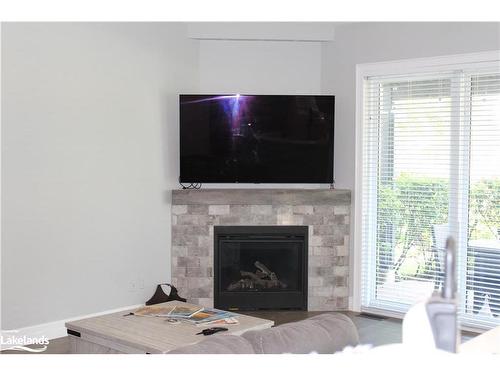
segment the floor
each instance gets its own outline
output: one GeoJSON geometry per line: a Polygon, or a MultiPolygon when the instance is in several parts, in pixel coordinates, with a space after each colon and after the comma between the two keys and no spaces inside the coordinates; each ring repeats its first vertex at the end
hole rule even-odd
{"type": "MultiPolygon", "coordinates": [[[[370,344],[376,346],[393,343],[401,342],[401,320],[392,318],[384,318],[351,312],[341,312],[350,317],[358,329],[361,344],[370,344]]],[[[299,311],[255,311],[246,314],[275,321],[275,325],[278,325],[305,319],[325,312],[299,311]]],[[[51,340],[44,354],[63,354],[69,352],[69,345],[67,337],[63,337],[57,339],[51,340]]],[[[466,334],[462,333],[462,341],[465,341],[476,335],[469,332],[466,334]]],[[[1,354],[20,354],[26,352],[5,351],[1,354]]]]}

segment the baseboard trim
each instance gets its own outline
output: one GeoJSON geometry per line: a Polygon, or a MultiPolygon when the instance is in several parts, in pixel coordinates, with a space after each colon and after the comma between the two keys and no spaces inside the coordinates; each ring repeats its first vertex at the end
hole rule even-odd
{"type": "Polygon", "coordinates": [[[93,317],[117,312],[125,310],[134,310],[144,305],[142,304],[137,304],[113,309],[90,314],[79,316],[66,318],[66,319],[41,324],[37,325],[20,328],[15,329],[16,333],[16,336],[20,336],[25,335],[28,337],[38,337],[45,336],[49,340],[61,337],[67,336],[67,332],[66,330],[65,323],[69,321],[79,320],[93,317]]]}

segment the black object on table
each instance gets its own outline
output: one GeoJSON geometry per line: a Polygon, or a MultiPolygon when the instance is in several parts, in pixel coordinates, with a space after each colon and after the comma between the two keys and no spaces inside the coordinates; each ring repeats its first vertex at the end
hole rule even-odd
{"type": "Polygon", "coordinates": [[[214,334],[218,332],[224,331],[228,331],[228,328],[220,327],[211,327],[213,328],[209,328],[205,329],[195,335],[199,335],[201,334],[205,335],[205,336],[214,334]]]}
{"type": "Polygon", "coordinates": [[[147,306],[175,300],[177,301],[186,302],[186,299],[179,296],[178,291],[174,286],[168,283],[164,283],[162,284],[158,284],[156,290],[154,294],[145,304],[147,306]],[[170,287],[170,291],[169,295],[165,294],[162,288],[162,285],[168,286],[170,287]]]}

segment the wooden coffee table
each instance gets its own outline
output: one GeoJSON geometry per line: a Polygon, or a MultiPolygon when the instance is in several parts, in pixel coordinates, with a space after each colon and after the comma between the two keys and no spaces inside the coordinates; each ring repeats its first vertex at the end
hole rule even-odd
{"type": "MultiPolygon", "coordinates": [[[[106,353],[165,353],[176,348],[196,343],[212,336],[195,335],[202,330],[210,326],[200,326],[187,322],[176,324],[168,323],[164,317],[150,317],[126,315],[135,310],[125,310],[120,312],[66,323],[70,345],[70,352],[91,354],[106,353]]],[[[274,321],[256,318],[237,313],[238,325],[217,325],[227,327],[229,331],[216,333],[216,335],[240,335],[246,331],[263,329],[273,327],[274,321]]],[[[177,301],[171,301],[161,305],[190,305],[177,301]]]]}

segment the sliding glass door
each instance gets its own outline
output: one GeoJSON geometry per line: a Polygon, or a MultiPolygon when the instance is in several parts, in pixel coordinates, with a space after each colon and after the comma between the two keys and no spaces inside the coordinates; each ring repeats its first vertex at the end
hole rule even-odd
{"type": "Polygon", "coordinates": [[[484,327],[500,323],[500,245],[500,159],[500,76],[497,69],[477,70],[455,70],[397,75],[367,76],[364,80],[363,112],[362,213],[362,309],[392,312],[404,312],[414,303],[425,298],[442,287],[444,246],[447,236],[452,235],[458,243],[459,290],[462,321],[484,327]]]}

